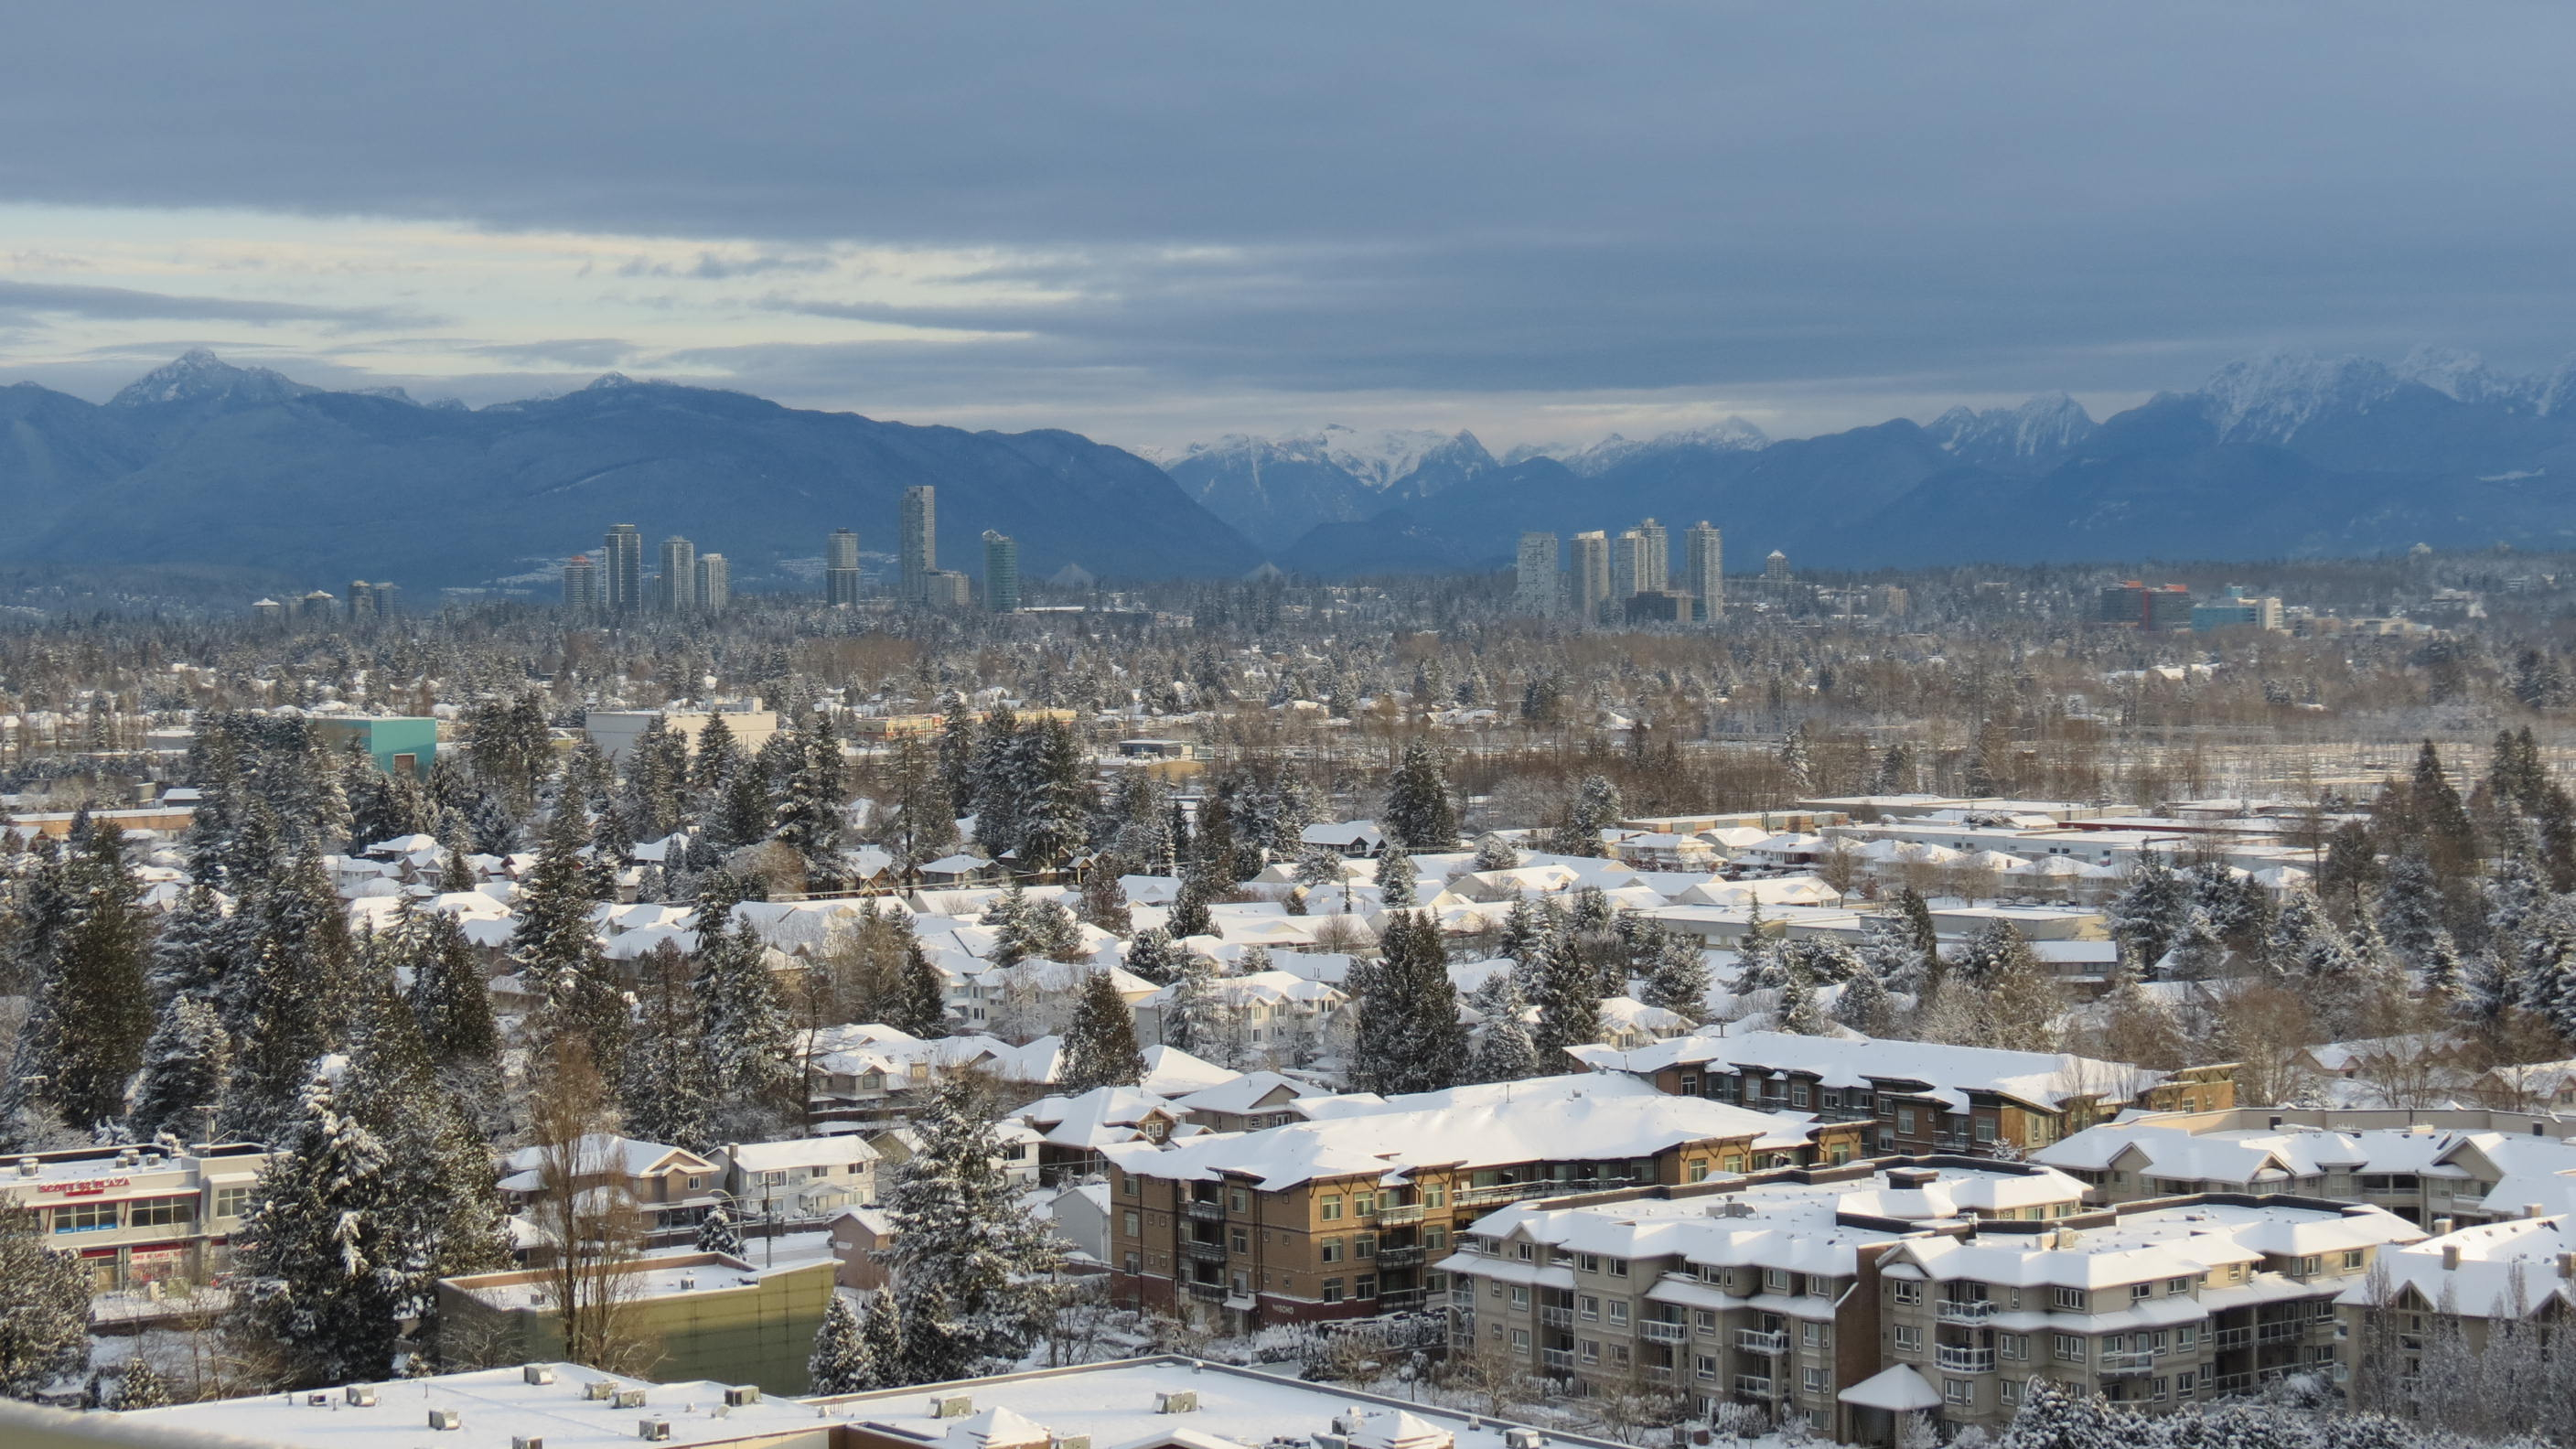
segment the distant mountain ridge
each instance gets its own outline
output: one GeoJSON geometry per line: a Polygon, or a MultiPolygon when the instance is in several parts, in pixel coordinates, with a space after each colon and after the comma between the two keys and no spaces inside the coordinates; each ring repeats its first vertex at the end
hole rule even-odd
{"type": "Polygon", "coordinates": [[[1101,576],[1233,575],[1257,566],[1261,554],[1142,458],[1065,432],[971,432],[793,409],[738,393],[605,376],[575,393],[468,410],[455,403],[418,404],[397,388],[335,393],[197,351],[157,368],[101,406],[27,383],[0,392],[0,558],[77,563],[257,564],[325,584],[354,577],[391,579],[410,587],[469,586],[545,573],[561,556],[596,545],[611,523],[639,523],[651,546],[673,533],[729,557],[738,586],[781,581],[784,562],[819,557],[831,528],[854,527],[868,549],[891,553],[904,488],[937,485],[941,563],[980,574],[984,529],[1013,533],[1031,578],[1076,565],[1101,576]]]}
{"type": "MultiPolygon", "coordinates": [[[[2042,394],[2013,409],[1952,409],[1926,425],[1902,419],[1815,437],[1774,441],[1674,433],[1639,446],[1616,438],[1588,450],[1515,448],[1477,482],[1474,509],[1416,506],[1389,489],[1390,508],[1323,522],[1274,556],[1284,568],[1323,575],[1508,566],[1520,531],[1618,530],[1651,515],[1675,529],[1704,518],[1721,526],[1739,565],[1780,547],[1797,563],[1865,567],[1992,561],[2365,555],[2413,545],[2565,547],[2576,541],[2576,358],[2542,375],[2500,374],[2469,353],[2422,347],[2395,363],[2277,351],[2227,364],[2195,390],[2166,393],[2098,423],[2064,393],[2042,394]]],[[[1227,500],[1202,490],[1211,508],[1225,514],[1227,500]]]]}

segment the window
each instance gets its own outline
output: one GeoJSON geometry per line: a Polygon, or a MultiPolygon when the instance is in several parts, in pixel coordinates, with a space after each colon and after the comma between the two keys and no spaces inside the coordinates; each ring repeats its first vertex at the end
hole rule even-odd
{"type": "Polygon", "coordinates": [[[1342,1302],[1344,1298],[1345,1280],[1336,1277],[1323,1279],[1321,1289],[1321,1301],[1329,1304],[1342,1302]]]}
{"type": "Polygon", "coordinates": [[[1608,1275],[1615,1277],[1629,1277],[1630,1266],[1629,1261],[1621,1258],[1611,1258],[1606,1261],[1608,1275]]]}
{"type": "Polygon", "coordinates": [[[1339,1221],[1343,1214],[1343,1199],[1339,1196],[1327,1196],[1320,1199],[1319,1216],[1322,1221],[1339,1221]]]}
{"type": "Polygon", "coordinates": [[[1909,1280],[1892,1280],[1893,1302],[1902,1305],[1920,1305],[1923,1296],[1922,1285],[1919,1281],[1909,1280]]]}
{"type": "Polygon", "coordinates": [[[1337,1263],[1343,1261],[1345,1245],[1343,1239],[1336,1237],[1329,1237],[1319,1240],[1319,1260],[1325,1263],[1337,1263]]]}
{"type": "Polygon", "coordinates": [[[1615,1365],[1627,1365],[1631,1360],[1631,1347],[1624,1343],[1613,1343],[1610,1347],[1610,1360],[1615,1365]]]}
{"type": "Polygon", "coordinates": [[[1607,1304],[1607,1321],[1614,1326],[1623,1326],[1628,1323],[1630,1314],[1630,1304],[1624,1299],[1610,1299],[1607,1304]]]}
{"type": "Polygon", "coordinates": [[[2174,1330],[2176,1345],[2180,1351],[2188,1353],[2196,1348],[2199,1335],[2199,1326],[2195,1324],[2185,1324],[2174,1330]]]}
{"type": "Polygon", "coordinates": [[[1121,1174],[1120,1181],[1122,1194],[1131,1197],[1136,1197],[1140,1195],[1139,1179],[1133,1175],[1121,1174]]]}
{"type": "Polygon", "coordinates": [[[1449,1229],[1442,1227],[1433,1226],[1422,1229],[1420,1239],[1426,1251],[1433,1252],[1445,1250],[1449,1244],[1449,1229]]]}
{"type": "Polygon", "coordinates": [[[1602,1270],[1601,1258],[1596,1254],[1578,1254],[1576,1258],[1576,1265],[1579,1271],[1588,1274],[1599,1274],[1602,1270]]]}
{"type": "Polygon", "coordinates": [[[1973,1408],[1975,1403],[1974,1381],[1946,1377],[1943,1383],[1944,1402],[1949,1405],[1962,1408],[1973,1408]]]}
{"type": "Polygon", "coordinates": [[[2137,1283],[2130,1286],[2130,1296],[2133,1303],[2143,1301],[2152,1297],[2154,1293],[2154,1285],[2150,1283],[2137,1283]]]}
{"type": "MultiPolygon", "coordinates": [[[[1525,1352],[1530,1346],[1530,1338],[1529,1331],[1524,1329],[1513,1329],[1510,1335],[1511,1346],[1516,1350],[1525,1352]]],[[[1497,1325],[1498,1334],[1501,1326],[1497,1325]]]]}
{"type": "Polygon", "coordinates": [[[2151,1400],[2157,1402],[2166,1401],[2170,1395],[2170,1380],[2165,1377],[2155,1377],[2151,1383],[2151,1400]]]}
{"type": "Polygon", "coordinates": [[[2087,1359],[2086,1339],[2079,1335],[2059,1333],[2053,1335],[2053,1355],[2056,1360],[2069,1363],[2084,1363],[2087,1359]]]}
{"type": "Polygon", "coordinates": [[[1978,1142],[1991,1143],[1997,1139],[1997,1127],[1995,1121],[1989,1117],[1980,1114],[1974,1120],[1974,1137],[1978,1142]]]}
{"type": "Polygon", "coordinates": [[[1910,1136],[1916,1132],[1916,1109],[1911,1106],[1900,1106],[1896,1112],[1897,1132],[1910,1136]]]}
{"type": "Polygon", "coordinates": [[[1813,1297],[1832,1297],[1837,1279],[1824,1275],[1808,1275],[1805,1283],[1807,1295],[1813,1297]]]}
{"type": "Polygon", "coordinates": [[[1899,1325],[1893,1328],[1893,1341],[1896,1351],[1903,1353],[1920,1352],[1922,1345],[1922,1331],[1919,1326],[1907,1325],[1899,1325]]]}
{"type": "Polygon", "coordinates": [[[1790,1099],[1793,1106],[1802,1107],[1809,1105],[1810,1093],[1808,1085],[1803,1082],[1794,1082],[1790,1089],[1790,1099]]]}
{"type": "Polygon", "coordinates": [[[2005,1407],[2016,1407],[2021,1401],[2025,1384],[2019,1380],[2005,1379],[1999,1383],[1999,1401],[2005,1407]]]}
{"type": "Polygon", "coordinates": [[[2090,1306],[2087,1291],[2079,1287],[2061,1287],[2054,1289],[2054,1306],[2060,1310],[2080,1312],[2088,1312],[2090,1306]]]}
{"type": "Polygon", "coordinates": [[[129,1225],[138,1227],[151,1226],[185,1225],[193,1222],[196,1204],[193,1197],[171,1197],[134,1202],[128,1219],[129,1225]]]}
{"type": "Polygon", "coordinates": [[[1531,1299],[1530,1289],[1523,1286],[1515,1286],[1510,1289],[1510,1304],[1515,1311],[1525,1311],[1530,1307],[1531,1299]]]}
{"type": "Polygon", "coordinates": [[[2316,1255],[2308,1255],[2298,1258],[2294,1272],[2299,1276],[2312,1276],[2320,1270],[2320,1258],[2316,1255]]]}
{"type": "Polygon", "coordinates": [[[1744,1156],[1739,1153],[1731,1153],[1724,1156],[1722,1163],[1722,1169],[1729,1173],[1741,1173],[1744,1169],[1744,1156]]]}
{"type": "Polygon", "coordinates": [[[2174,1388],[2176,1397],[2187,1399],[2195,1396],[2198,1382],[2198,1369],[2181,1369],[2174,1377],[2174,1388]]]}
{"type": "Polygon", "coordinates": [[[1763,1275],[1763,1286],[1767,1291],[1782,1292],[1788,1291],[1790,1286],[1790,1274],[1786,1269],[1766,1268],[1763,1275]]]}
{"type": "Polygon", "coordinates": [[[246,1209],[250,1189],[246,1186],[224,1186],[215,1189],[214,1196],[213,1215],[219,1218],[238,1217],[246,1209]]]}
{"type": "Polygon", "coordinates": [[[1362,1217],[1374,1216],[1377,1210],[1377,1200],[1373,1193],[1360,1193],[1354,1195],[1352,1199],[1354,1215],[1362,1217]]]}
{"type": "Polygon", "coordinates": [[[1422,1200],[1427,1209],[1440,1209],[1447,1205],[1447,1191],[1445,1186],[1434,1185],[1422,1189],[1422,1200]]]}
{"type": "Polygon", "coordinates": [[[1826,1325],[1810,1321],[1802,1324],[1801,1331],[1801,1346],[1812,1349],[1826,1346],[1826,1325]]]}
{"type": "Polygon", "coordinates": [[[1237,1214],[1245,1213],[1248,1209],[1248,1192],[1241,1188],[1230,1189],[1229,1198],[1230,1211],[1237,1214]]]}
{"type": "Polygon", "coordinates": [[[2190,1294],[2197,1281],[2196,1277],[2187,1275],[2174,1277],[2168,1282],[2167,1291],[2169,1296],[2190,1294]]]}
{"type": "Polygon", "coordinates": [[[1373,1299],[1377,1297],[1378,1289],[1378,1279],[1373,1275],[1361,1275],[1356,1279],[1355,1296],[1361,1299],[1373,1299]]]}
{"type": "Polygon", "coordinates": [[[1360,1258],[1374,1258],[1377,1250],[1377,1240],[1375,1235],[1363,1233],[1354,1236],[1354,1256],[1360,1258]]]}
{"type": "Polygon", "coordinates": [[[1134,1252],[1128,1252],[1123,1255],[1123,1271],[1132,1276],[1141,1272],[1141,1262],[1138,1254],[1134,1252]]]}
{"type": "Polygon", "coordinates": [[[1600,1298],[1589,1295],[1582,1295],[1577,1298],[1578,1314],[1584,1319],[1597,1321],[1600,1317],[1600,1298]]]}
{"type": "Polygon", "coordinates": [[[1701,1309],[1695,1311],[1695,1326],[1698,1333],[1713,1334],[1718,1331],[1718,1315],[1715,1310],[1701,1309]]]}
{"type": "Polygon", "coordinates": [[[2342,1270],[2347,1272],[2358,1271],[2363,1267],[2364,1253],[2360,1250],[2348,1250],[2342,1253],[2340,1262],[2342,1270]]]}
{"type": "Polygon", "coordinates": [[[1250,1250],[1249,1233],[1247,1229],[1242,1227],[1235,1227],[1230,1230],[1230,1250],[1237,1255],[1248,1254],[1250,1250]]]}
{"type": "Polygon", "coordinates": [[[1124,1210],[1122,1214],[1121,1226],[1123,1235],[1131,1238],[1141,1236],[1140,1214],[1134,1210],[1124,1210]]]}
{"type": "Polygon", "coordinates": [[[1535,1260],[1535,1245],[1525,1242],[1516,1245],[1516,1257],[1521,1261],[1527,1262],[1535,1260]]]}
{"type": "Polygon", "coordinates": [[[96,1202],[67,1205],[53,1210],[53,1232],[58,1234],[110,1230],[120,1225],[119,1210],[122,1204],[115,1202],[96,1202]]]}
{"type": "Polygon", "coordinates": [[[1809,1367],[1804,1372],[1804,1391],[1810,1395],[1822,1395],[1827,1389],[1827,1371],[1820,1367],[1809,1367]]]}
{"type": "Polygon", "coordinates": [[[1714,1380],[1719,1376],[1718,1359],[1712,1355],[1697,1355],[1694,1361],[1694,1369],[1696,1377],[1703,1380],[1714,1380]]]}
{"type": "Polygon", "coordinates": [[[1996,1344],[2000,1358],[2009,1361],[2025,1361],[2028,1354],[2028,1340],[2025,1335],[2005,1333],[1996,1335],[1996,1344]]]}
{"type": "Polygon", "coordinates": [[[1578,1346],[1580,1360],[1586,1364],[1598,1364],[1600,1359],[1598,1342],[1591,1340],[1580,1340],[1578,1346]]]}

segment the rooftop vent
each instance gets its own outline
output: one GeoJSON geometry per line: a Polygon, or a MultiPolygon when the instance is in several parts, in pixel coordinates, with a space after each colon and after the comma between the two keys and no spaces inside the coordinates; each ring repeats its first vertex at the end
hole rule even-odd
{"type": "Polygon", "coordinates": [[[697,1277],[693,1274],[683,1274],[678,1280],[678,1286],[681,1291],[693,1291],[697,1286],[697,1277]]]}
{"type": "Polygon", "coordinates": [[[1920,1189],[1938,1181],[1939,1173],[1935,1168],[1890,1168],[1885,1174],[1890,1187],[1904,1189],[1920,1189]]]}
{"type": "Polygon", "coordinates": [[[2456,1244],[2445,1244],[2441,1251],[2442,1268],[2446,1271],[2455,1271],[2460,1267],[2462,1256],[2460,1247],[2456,1244]]]}
{"type": "Polygon", "coordinates": [[[672,1433],[672,1425],[668,1419],[647,1419],[639,1420],[637,1434],[638,1439],[657,1442],[670,1440],[672,1433]]]}
{"type": "Polygon", "coordinates": [[[511,1441],[511,1449],[544,1449],[544,1440],[542,1436],[530,1435],[513,1435],[511,1441]]]}
{"type": "Polygon", "coordinates": [[[427,1414],[427,1425],[431,1430],[448,1431],[460,1430],[462,1426],[461,1410],[449,1408],[431,1408],[427,1414]]]}
{"type": "Polygon", "coordinates": [[[965,1418],[974,1413],[972,1397],[964,1395],[937,1397],[931,1400],[930,1415],[936,1419],[965,1418]]]}
{"type": "Polygon", "coordinates": [[[725,1404],[729,1407],[736,1407],[759,1404],[761,1400],[761,1389],[756,1386],[745,1385],[727,1387],[724,1394],[725,1404]]]}
{"type": "Polygon", "coordinates": [[[1517,1427],[1505,1431],[1504,1440],[1507,1449],[1543,1449],[1546,1443],[1545,1436],[1537,1429],[1526,1427],[1517,1427]]]}
{"type": "Polygon", "coordinates": [[[1088,1435],[1069,1435],[1053,1438],[1051,1449],[1092,1449],[1092,1438],[1088,1435]]]}
{"type": "Polygon", "coordinates": [[[554,1383],[556,1377],[552,1365],[530,1364],[523,1367],[523,1382],[534,1385],[548,1385],[554,1383]]]}
{"type": "Polygon", "coordinates": [[[643,1407],[647,1402],[647,1392],[644,1388],[618,1389],[614,1394],[612,1402],[614,1407],[622,1409],[643,1407]]]}
{"type": "Polygon", "coordinates": [[[597,1380],[583,1383],[583,1396],[586,1401],[609,1401],[615,1396],[618,1387],[613,1380],[597,1380]]]}
{"type": "Polygon", "coordinates": [[[1155,1412],[1159,1414],[1174,1414],[1195,1412],[1198,1407],[1198,1397],[1195,1391],[1180,1391],[1176,1392],[1157,1392],[1155,1412]]]}
{"type": "Polygon", "coordinates": [[[23,1177],[33,1177],[39,1175],[41,1170],[40,1160],[33,1156],[23,1156],[18,1159],[18,1174],[23,1177]]]}
{"type": "Polygon", "coordinates": [[[350,1406],[359,1407],[371,1407],[377,1404],[377,1388],[372,1385],[348,1385],[344,1391],[345,1402],[350,1406]]]}

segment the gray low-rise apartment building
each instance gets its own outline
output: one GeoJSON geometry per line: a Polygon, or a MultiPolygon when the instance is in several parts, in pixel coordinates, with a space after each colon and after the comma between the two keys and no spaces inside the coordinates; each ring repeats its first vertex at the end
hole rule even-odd
{"type": "Polygon", "coordinates": [[[1766,1172],[1732,1180],[1585,1197],[1572,1203],[1524,1203],[1480,1218],[1442,1266],[1451,1274],[1454,1349],[1509,1371],[1588,1395],[1631,1393],[1672,1399],[1675,1409],[1706,1419],[1721,1404],[1748,1404],[1770,1419],[1796,1415],[1845,1443],[1870,1436],[1870,1416],[1839,1397],[1883,1369],[1877,1261],[1912,1236],[2007,1222],[2037,1227],[2081,1210],[2081,1184],[2045,1169],[1961,1157],[1766,1172]]]}
{"type": "Polygon", "coordinates": [[[1579,1393],[1667,1396],[1672,1412],[1703,1417],[1732,1402],[1781,1420],[1795,1415],[1841,1443],[1893,1444],[1905,1411],[1992,1430],[2007,1424],[2037,1379],[2153,1411],[2205,1400],[2296,1371],[2345,1372],[2334,1301],[2367,1274],[2380,1248],[2421,1239],[2421,1230],[2378,1208],[2295,1198],[2211,1195],[2088,1209],[2073,1178],[2038,1166],[1961,1158],[1926,1158],[1761,1174],[1751,1179],[1516,1206],[1479,1220],[1442,1267],[1451,1275],[1455,1350],[1579,1393]]]}

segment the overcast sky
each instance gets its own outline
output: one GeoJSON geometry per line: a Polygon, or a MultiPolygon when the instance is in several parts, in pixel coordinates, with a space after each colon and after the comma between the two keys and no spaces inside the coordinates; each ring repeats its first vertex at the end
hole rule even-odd
{"type": "Polygon", "coordinates": [[[1786,435],[2066,388],[2102,413],[2267,346],[2389,356],[2431,341],[2530,371],[2576,348],[2575,8],[2553,3],[1893,4],[926,4],[304,5],[22,6],[0,58],[0,381],[33,379],[96,399],[190,345],[332,386],[396,384],[479,403],[576,386],[605,369],[741,388],[794,404],[974,426],[1061,426],[1133,446],[1345,423],[1474,429],[1491,444],[1664,431],[1739,413],[1786,435]]]}

